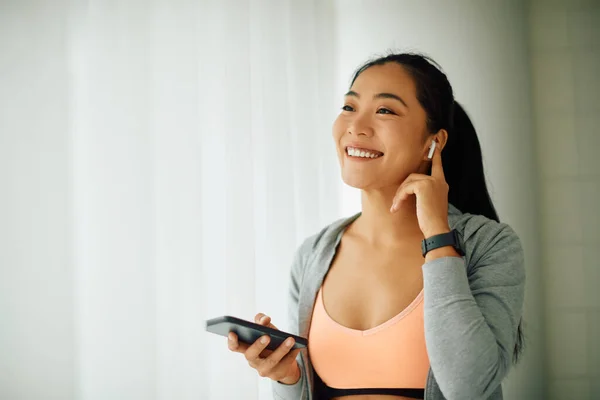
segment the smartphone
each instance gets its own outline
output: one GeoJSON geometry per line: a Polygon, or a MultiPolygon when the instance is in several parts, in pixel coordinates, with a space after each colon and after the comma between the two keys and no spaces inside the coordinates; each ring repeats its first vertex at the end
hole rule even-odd
{"type": "Polygon", "coordinates": [[[220,316],[206,321],[206,331],[227,337],[230,331],[236,333],[239,341],[248,344],[253,344],[256,340],[265,335],[270,336],[270,341],[266,348],[270,350],[274,350],[278,347],[289,337],[293,337],[295,341],[292,349],[306,348],[308,345],[308,340],[299,336],[281,331],[249,321],[230,316],[220,316]]]}

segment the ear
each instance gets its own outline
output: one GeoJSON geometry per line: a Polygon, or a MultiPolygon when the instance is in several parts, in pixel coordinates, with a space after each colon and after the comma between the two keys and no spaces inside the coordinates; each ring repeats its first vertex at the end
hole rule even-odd
{"type": "Polygon", "coordinates": [[[445,146],[447,142],[448,134],[445,129],[440,129],[436,134],[428,136],[426,142],[426,146],[423,158],[423,160],[431,162],[431,159],[427,158],[430,151],[431,145],[434,140],[437,142],[436,146],[436,150],[442,150],[445,146]]]}

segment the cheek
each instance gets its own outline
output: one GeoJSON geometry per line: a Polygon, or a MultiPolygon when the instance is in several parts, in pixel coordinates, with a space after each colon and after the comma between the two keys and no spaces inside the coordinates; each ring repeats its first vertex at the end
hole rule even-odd
{"type": "Polygon", "coordinates": [[[399,147],[405,149],[414,147],[416,148],[420,140],[419,130],[412,125],[409,120],[403,120],[399,121],[383,121],[377,128],[378,136],[388,145],[395,148],[399,147]]]}
{"type": "Polygon", "coordinates": [[[405,128],[399,124],[388,123],[386,124],[382,124],[376,128],[378,138],[384,145],[386,150],[395,152],[401,149],[406,147],[409,143],[410,139],[405,128]]]}
{"type": "Polygon", "coordinates": [[[332,135],[335,139],[339,140],[343,135],[345,131],[345,125],[346,125],[342,117],[338,116],[335,120],[332,126],[332,135]]]}
{"type": "Polygon", "coordinates": [[[379,139],[383,145],[387,156],[388,156],[387,162],[396,167],[403,168],[408,165],[412,165],[415,161],[419,159],[422,146],[415,131],[399,124],[389,124],[388,126],[379,128],[379,139]]]}

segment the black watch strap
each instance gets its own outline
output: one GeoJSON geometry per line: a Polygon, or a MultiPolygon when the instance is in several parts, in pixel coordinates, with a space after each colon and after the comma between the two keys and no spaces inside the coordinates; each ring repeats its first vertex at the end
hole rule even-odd
{"type": "Polygon", "coordinates": [[[422,240],[422,252],[423,258],[430,251],[434,249],[447,246],[452,246],[462,257],[464,254],[460,238],[455,228],[451,232],[435,235],[431,237],[422,240]]]}

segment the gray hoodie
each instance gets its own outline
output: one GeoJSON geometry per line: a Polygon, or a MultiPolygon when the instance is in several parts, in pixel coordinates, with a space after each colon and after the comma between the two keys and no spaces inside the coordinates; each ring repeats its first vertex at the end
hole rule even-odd
{"type": "MultiPolygon", "coordinates": [[[[509,225],[491,220],[483,216],[464,213],[449,203],[448,218],[450,229],[457,229],[462,236],[466,255],[462,257],[442,257],[423,264],[425,338],[430,365],[424,396],[428,400],[503,399],[501,383],[511,367],[512,355],[523,307],[525,280],[524,255],[520,239],[509,225]]],[[[345,228],[361,214],[338,220],[304,241],[296,252],[291,270],[288,305],[290,333],[308,337],[315,298],[328,270],[345,228]]],[[[302,376],[296,384],[290,386],[273,381],[273,395],[276,400],[315,400],[315,378],[308,352],[305,348],[297,357],[302,376]]]]}

